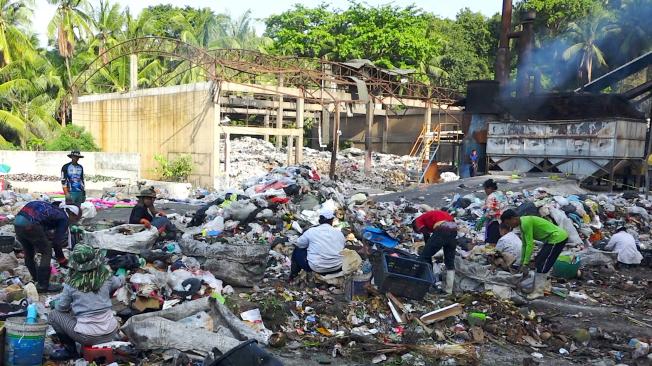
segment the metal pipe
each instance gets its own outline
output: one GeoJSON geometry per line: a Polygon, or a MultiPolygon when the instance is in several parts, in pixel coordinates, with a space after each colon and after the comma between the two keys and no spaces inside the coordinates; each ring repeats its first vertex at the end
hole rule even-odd
{"type": "Polygon", "coordinates": [[[509,68],[509,35],[511,30],[512,14],[512,0],[503,0],[501,24],[500,32],[499,45],[497,52],[495,69],[496,71],[495,78],[502,86],[508,82],[509,68]]]}

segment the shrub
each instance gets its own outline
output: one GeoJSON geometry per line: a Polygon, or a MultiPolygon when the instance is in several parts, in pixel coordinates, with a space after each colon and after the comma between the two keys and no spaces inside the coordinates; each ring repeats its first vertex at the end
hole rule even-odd
{"type": "Polygon", "coordinates": [[[170,160],[161,155],[155,155],[154,159],[158,164],[158,166],[155,170],[162,180],[174,182],[186,182],[189,175],[192,173],[194,166],[191,155],[182,155],[170,160]]]}
{"type": "Polygon", "coordinates": [[[85,151],[100,151],[99,147],[95,143],[91,134],[85,131],[83,127],[72,125],[67,125],[57,133],[57,136],[45,145],[46,150],[53,151],[70,151],[74,150],[85,151]]]}

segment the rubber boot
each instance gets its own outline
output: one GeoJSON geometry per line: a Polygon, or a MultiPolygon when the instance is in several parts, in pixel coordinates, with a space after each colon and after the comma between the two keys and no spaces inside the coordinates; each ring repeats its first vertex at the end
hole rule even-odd
{"type": "Polygon", "coordinates": [[[536,273],[535,276],[533,289],[532,293],[528,294],[527,297],[528,300],[531,300],[545,296],[544,295],[544,290],[546,285],[547,279],[547,274],[543,273],[536,273]]]}
{"type": "Polygon", "coordinates": [[[453,270],[448,270],[446,271],[446,275],[445,290],[444,288],[445,293],[449,295],[452,294],[453,290],[455,275],[455,271],[453,270]]]}
{"type": "Polygon", "coordinates": [[[77,350],[76,342],[66,335],[61,334],[57,333],[58,338],[62,341],[63,348],[53,351],[50,355],[50,359],[53,361],[65,361],[79,358],[79,354],[77,350]]]}
{"type": "Polygon", "coordinates": [[[63,287],[58,284],[52,284],[49,282],[50,276],[50,268],[48,267],[43,268],[39,267],[37,270],[37,288],[38,292],[43,293],[49,293],[58,292],[62,291],[63,287]]]}

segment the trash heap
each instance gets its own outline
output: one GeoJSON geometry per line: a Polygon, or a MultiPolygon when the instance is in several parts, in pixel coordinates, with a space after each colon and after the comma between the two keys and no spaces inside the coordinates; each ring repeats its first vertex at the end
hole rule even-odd
{"type": "MultiPolygon", "coordinates": [[[[372,166],[373,174],[367,176],[364,172],[364,151],[356,148],[348,148],[339,152],[336,170],[337,175],[344,184],[343,188],[348,192],[365,187],[386,190],[398,190],[410,185],[410,176],[417,173],[410,170],[418,159],[412,157],[372,152],[372,166]]],[[[277,150],[273,144],[259,139],[248,137],[244,137],[231,141],[231,159],[230,186],[238,186],[253,176],[260,176],[277,167],[285,166],[287,162],[287,153],[283,149],[277,150]]],[[[330,168],[330,159],[331,153],[327,151],[320,151],[304,147],[303,157],[305,165],[312,167],[322,176],[328,175],[330,168]]]]}
{"type": "MultiPolygon", "coordinates": [[[[474,228],[481,214],[484,195],[450,196],[449,207],[461,227],[456,270],[455,295],[446,297],[436,291],[440,268],[438,259],[428,280],[412,276],[407,280],[390,272],[390,261],[410,261],[424,244],[422,236],[411,231],[410,221],[433,207],[403,199],[377,204],[365,193],[356,192],[356,184],[381,184],[379,177],[369,179],[352,168],[362,166],[361,154],[354,150],[344,151],[340,169],[349,172],[337,183],[322,175],[317,160],[324,161],[323,153],[307,150],[306,159],[316,161],[302,166],[281,166],[286,157],[261,141],[233,140],[234,160],[239,150],[261,159],[250,166],[236,160],[233,179],[241,183],[234,188],[205,194],[201,205],[185,214],[167,215],[180,231],[176,237],[161,239],[155,229],[148,230],[140,225],[120,225],[83,233],[83,242],[108,251],[111,269],[128,269],[127,283],[114,294],[114,309],[122,321],[123,342],[110,345],[122,361],[176,364],[201,364],[214,348],[224,353],[241,347],[251,353],[268,352],[282,360],[311,358],[324,365],[342,357],[341,363],[423,365],[474,365],[480,361],[500,363],[491,348],[503,347],[530,364],[558,364],[568,361],[584,364],[598,360],[608,365],[622,362],[643,364],[648,360],[652,311],[649,268],[638,272],[614,269],[614,256],[599,249],[619,225],[626,225],[637,234],[643,251],[650,249],[649,225],[652,203],[637,195],[561,195],[542,188],[529,191],[506,192],[510,206],[524,213],[551,218],[568,230],[572,238],[564,253],[578,267],[563,277],[555,274],[544,301],[525,303],[520,294],[521,275],[497,266],[491,259],[491,249],[483,246],[484,231],[474,228]],[[330,207],[338,213],[335,224],[347,239],[343,273],[326,276],[303,273],[297,284],[287,285],[293,245],[301,233],[317,223],[319,208],[330,207]],[[624,322],[615,327],[604,319],[617,317],[624,322]],[[247,340],[256,340],[260,350],[251,350],[247,340]],[[254,179],[250,174],[265,166],[254,179]]],[[[35,293],[21,258],[12,253],[0,255],[4,287],[0,291],[0,300],[15,307],[0,312],[22,314],[22,298],[40,304],[39,312],[46,315],[51,297],[35,293]]],[[[401,157],[381,157],[376,164],[398,167],[401,157]]],[[[54,280],[64,280],[66,268],[54,267],[54,280]]],[[[13,236],[9,219],[0,231],[13,236]]],[[[46,354],[52,350],[51,340],[46,341],[46,354]]],[[[120,196],[106,202],[122,202],[120,196]]]]}

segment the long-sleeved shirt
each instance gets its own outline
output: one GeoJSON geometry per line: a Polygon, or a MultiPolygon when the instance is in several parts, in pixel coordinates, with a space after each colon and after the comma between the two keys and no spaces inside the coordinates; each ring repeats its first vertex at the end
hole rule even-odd
{"type": "Polygon", "coordinates": [[[112,304],[111,299],[111,294],[126,283],[124,276],[111,276],[96,293],[92,292],[83,292],[64,283],[63,292],[56,298],[56,310],[67,312],[70,311],[77,319],[78,323],[75,330],[83,334],[92,335],[101,335],[108,334],[114,331],[118,325],[111,313],[112,304]]]}
{"type": "Polygon", "coordinates": [[[61,245],[67,243],[68,233],[68,227],[69,221],[67,216],[63,209],[55,206],[50,203],[42,201],[33,201],[26,204],[18,213],[15,222],[15,226],[41,225],[46,230],[55,230],[53,241],[56,245],[61,245]]]}
{"type": "Polygon", "coordinates": [[[307,258],[310,268],[315,272],[320,273],[334,271],[342,267],[343,260],[341,252],[345,246],[345,238],[341,231],[328,224],[323,224],[309,229],[296,241],[296,246],[300,248],[307,248],[307,258]]]}
{"type": "Polygon", "coordinates": [[[415,220],[415,225],[417,229],[421,232],[431,234],[435,225],[440,222],[454,222],[454,218],[448,213],[444,211],[440,210],[431,210],[419,216],[415,220]]]}
{"type": "Polygon", "coordinates": [[[483,208],[485,211],[485,217],[490,220],[494,220],[499,219],[504,209],[507,202],[507,198],[501,191],[495,191],[488,195],[483,208]]]}
{"type": "Polygon", "coordinates": [[[62,186],[66,186],[71,192],[81,192],[85,191],[84,172],[83,167],[79,164],[75,164],[71,162],[62,166],[61,173],[61,182],[62,186]]]}
{"type": "Polygon", "coordinates": [[[630,264],[640,264],[643,258],[642,254],[638,251],[635,238],[629,233],[625,231],[620,231],[612,236],[605,248],[607,250],[616,252],[618,255],[617,259],[619,263],[630,264]]]}
{"type": "Polygon", "coordinates": [[[523,240],[523,247],[521,261],[523,265],[529,264],[534,246],[534,240],[540,241],[545,243],[554,245],[559,244],[568,239],[568,235],[566,231],[547,220],[536,216],[523,216],[520,218],[521,222],[520,227],[523,240]]]}

